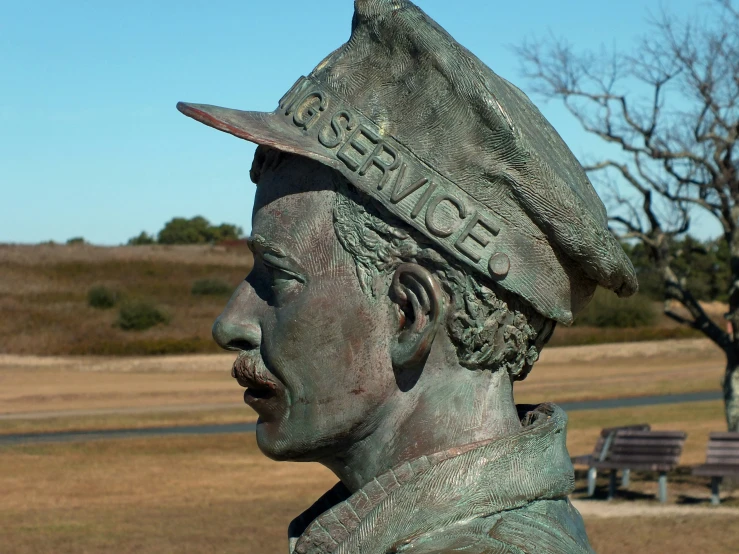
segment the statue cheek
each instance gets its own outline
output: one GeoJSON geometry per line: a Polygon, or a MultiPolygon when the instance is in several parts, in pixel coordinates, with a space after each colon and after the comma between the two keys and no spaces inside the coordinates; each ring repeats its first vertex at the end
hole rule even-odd
{"type": "Polygon", "coordinates": [[[267,214],[274,220],[275,224],[287,229],[291,227],[294,222],[294,218],[289,209],[279,208],[273,208],[268,210],[267,209],[267,214]]]}

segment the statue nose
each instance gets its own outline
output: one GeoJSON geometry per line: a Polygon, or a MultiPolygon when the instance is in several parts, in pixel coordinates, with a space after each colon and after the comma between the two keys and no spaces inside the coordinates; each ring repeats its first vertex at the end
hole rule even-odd
{"type": "Polygon", "coordinates": [[[217,318],[212,329],[212,336],[218,345],[227,350],[248,350],[259,348],[261,341],[261,333],[260,329],[257,325],[250,323],[233,321],[224,314],[217,318]]]}

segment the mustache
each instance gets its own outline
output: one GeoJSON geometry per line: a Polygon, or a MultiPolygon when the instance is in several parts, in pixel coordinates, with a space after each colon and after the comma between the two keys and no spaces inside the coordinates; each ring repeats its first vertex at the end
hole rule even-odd
{"type": "Polygon", "coordinates": [[[262,361],[247,353],[243,352],[239,356],[234,363],[231,372],[232,377],[238,381],[240,385],[246,388],[261,389],[266,389],[275,391],[279,388],[276,379],[266,368],[262,361]]]}

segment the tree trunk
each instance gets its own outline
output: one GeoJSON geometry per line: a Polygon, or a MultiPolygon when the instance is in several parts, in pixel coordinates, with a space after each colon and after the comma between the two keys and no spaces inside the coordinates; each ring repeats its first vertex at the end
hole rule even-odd
{"type": "Polygon", "coordinates": [[[726,370],[723,381],[723,389],[725,405],[725,414],[729,431],[739,431],[739,358],[736,353],[732,353],[727,356],[727,363],[726,370]]]}

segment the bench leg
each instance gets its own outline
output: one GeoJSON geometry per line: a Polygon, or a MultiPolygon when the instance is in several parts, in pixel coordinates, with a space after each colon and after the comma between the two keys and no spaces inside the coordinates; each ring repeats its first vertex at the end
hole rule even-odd
{"type": "Polygon", "coordinates": [[[617,470],[613,469],[610,473],[609,479],[608,500],[612,500],[615,496],[617,487],[617,470]]]}
{"type": "Polygon", "coordinates": [[[659,476],[659,501],[664,504],[667,500],[667,474],[663,471],[659,476]]]}
{"type": "Polygon", "coordinates": [[[621,487],[624,489],[628,489],[628,488],[630,484],[630,469],[624,469],[622,474],[621,487]]]}
{"type": "Polygon", "coordinates": [[[721,477],[712,477],[711,482],[711,492],[712,490],[711,499],[711,505],[720,505],[720,483],[721,477]]]}
{"type": "Polygon", "coordinates": [[[588,473],[588,477],[587,492],[589,497],[592,497],[594,495],[596,486],[597,470],[596,468],[589,468],[588,473]]]}

